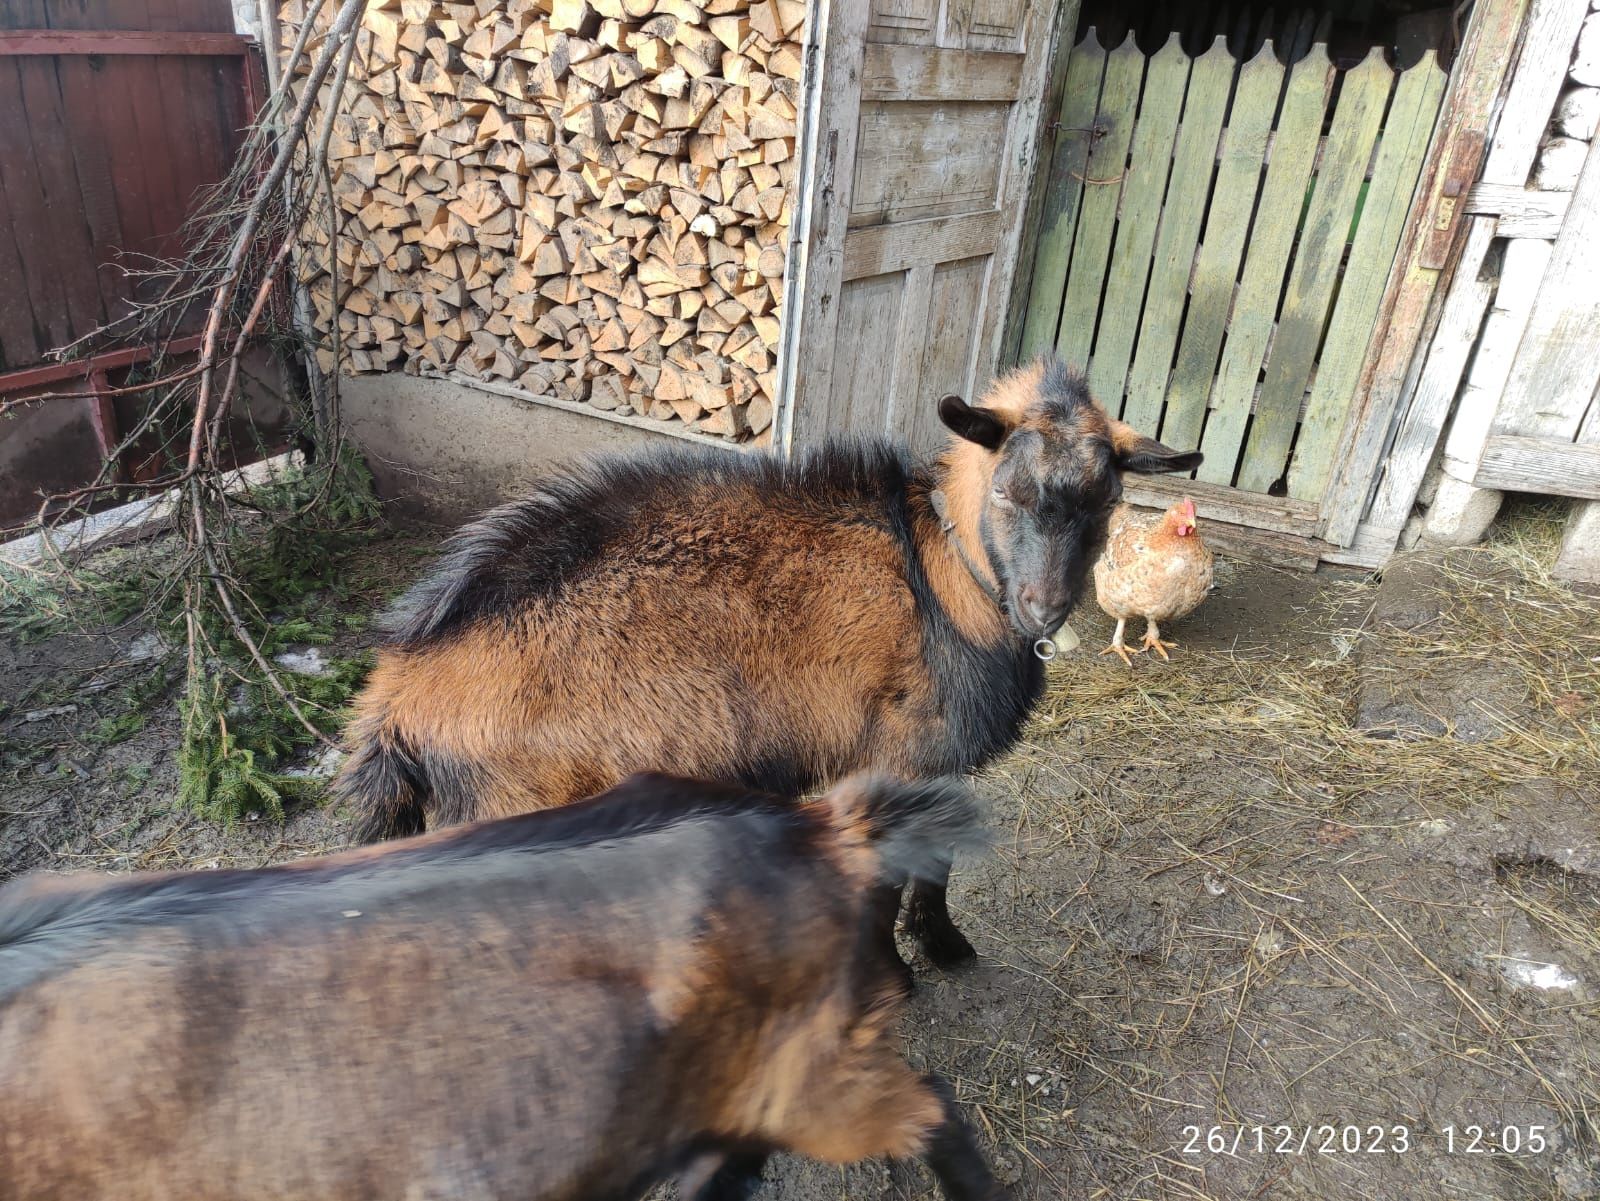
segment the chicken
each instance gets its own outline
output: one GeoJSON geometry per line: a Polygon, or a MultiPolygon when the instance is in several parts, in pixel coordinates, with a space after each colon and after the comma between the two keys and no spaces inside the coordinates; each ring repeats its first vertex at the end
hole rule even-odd
{"type": "Polygon", "coordinates": [[[1131,618],[1144,617],[1148,624],[1141,649],[1150,649],[1168,660],[1167,649],[1178,644],[1161,640],[1159,622],[1181,618],[1196,610],[1213,585],[1213,556],[1198,534],[1194,502],[1188,497],[1170,507],[1160,518],[1138,515],[1126,505],[1120,505],[1112,517],[1106,547],[1093,569],[1098,605],[1118,622],[1111,644],[1102,654],[1117,654],[1130,668],[1133,664],[1123,640],[1126,623],[1131,618]]]}

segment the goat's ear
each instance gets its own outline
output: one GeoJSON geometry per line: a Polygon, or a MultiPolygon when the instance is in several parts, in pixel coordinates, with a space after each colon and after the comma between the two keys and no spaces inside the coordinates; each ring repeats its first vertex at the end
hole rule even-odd
{"type": "Polygon", "coordinates": [[[970,406],[960,397],[952,394],[942,397],[939,403],[939,415],[944,425],[960,437],[994,451],[1004,442],[1010,431],[1006,423],[993,411],[970,406]]]}
{"type": "Polygon", "coordinates": [[[1130,426],[1118,420],[1111,420],[1112,442],[1118,466],[1122,470],[1145,474],[1172,472],[1185,472],[1195,469],[1203,462],[1203,454],[1199,451],[1176,451],[1157,441],[1139,433],[1130,426]]]}

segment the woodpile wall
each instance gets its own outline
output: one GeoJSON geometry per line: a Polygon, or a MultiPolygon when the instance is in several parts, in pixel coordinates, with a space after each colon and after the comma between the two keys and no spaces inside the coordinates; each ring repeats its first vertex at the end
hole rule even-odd
{"type": "MultiPolygon", "coordinates": [[[[338,324],[341,369],[354,373],[393,371],[494,381],[619,415],[639,414],[731,439],[769,441],[794,177],[805,0],[376,0],[369,4],[330,150],[339,233],[337,274],[306,278],[320,331],[338,324]]],[[[305,0],[282,4],[280,45],[291,45],[305,18],[305,0]]],[[[321,222],[307,236],[325,246],[330,232],[321,222]]]]}

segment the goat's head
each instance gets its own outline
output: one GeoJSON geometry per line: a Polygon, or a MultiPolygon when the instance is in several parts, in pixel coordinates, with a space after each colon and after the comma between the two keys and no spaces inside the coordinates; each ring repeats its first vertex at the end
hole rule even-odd
{"type": "Polygon", "coordinates": [[[1038,362],[1000,377],[976,408],[956,396],[946,396],[938,404],[941,420],[956,436],[946,456],[946,490],[962,492],[965,512],[977,514],[977,528],[992,569],[999,578],[1012,626],[1028,638],[1048,637],[1060,627],[1083,590],[1087,575],[1103,544],[1111,511],[1122,495],[1121,472],[1153,473],[1191,470],[1203,460],[1199,451],[1177,452],[1110,417],[1090,395],[1083,378],[1058,362],[1038,362]]]}

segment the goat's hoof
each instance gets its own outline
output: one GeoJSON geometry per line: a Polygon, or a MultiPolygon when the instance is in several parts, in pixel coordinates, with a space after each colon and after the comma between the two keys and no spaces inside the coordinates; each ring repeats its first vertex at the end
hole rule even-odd
{"type": "Polygon", "coordinates": [[[895,967],[894,972],[904,990],[906,995],[910,995],[916,991],[916,979],[912,967],[901,960],[895,967]]]}
{"type": "Polygon", "coordinates": [[[934,932],[924,932],[919,941],[924,954],[936,967],[947,970],[967,964],[976,958],[976,951],[966,937],[953,925],[947,929],[934,932]]]}

